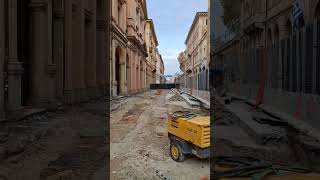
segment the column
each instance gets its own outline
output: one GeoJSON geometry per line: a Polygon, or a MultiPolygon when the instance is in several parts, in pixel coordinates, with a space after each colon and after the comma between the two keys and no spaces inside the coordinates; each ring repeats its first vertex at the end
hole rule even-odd
{"type": "Polygon", "coordinates": [[[144,82],[143,84],[143,61],[140,57],[140,90],[143,91],[144,87],[143,86],[144,82]]]}
{"type": "Polygon", "coordinates": [[[138,55],[137,53],[135,56],[136,60],[135,58],[135,78],[134,82],[135,86],[135,92],[138,93],[139,89],[139,82],[138,78],[139,70],[139,64],[138,60],[139,62],[138,55]]]}
{"type": "Polygon", "coordinates": [[[4,6],[4,0],[0,0],[0,40],[1,38],[0,43],[0,121],[4,119],[5,117],[5,107],[4,96],[5,98],[4,89],[4,78],[3,73],[5,58],[5,28],[4,30],[5,24],[4,14],[5,10],[4,6]]]}
{"type": "MultiPolygon", "coordinates": [[[[111,55],[111,50],[110,52],[111,46],[111,36],[112,32],[110,27],[109,26],[111,23],[112,11],[110,10],[112,5],[111,1],[107,0],[102,0],[97,2],[102,2],[102,6],[100,7],[107,7],[105,8],[101,8],[103,12],[101,12],[105,15],[103,16],[105,21],[104,26],[105,31],[104,34],[104,40],[103,45],[104,49],[103,54],[104,54],[103,59],[103,67],[105,67],[103,73],[104,71],[103,80],[104,86],[105,90],[104,90],[103,94],[106,94],[106,91],[109,90],[107,97],[108,98],[110,98],[110,93],[111,86],[110,82],[111,76],[110,66],[111,66],[110,61],[112,56],[111,55]]],[[[96,6],[99,7],[101,6],[96,6]]]]}
{"type": "Polygon", "coordinates": [[[130,61],[130,77],[129,75],[130,81],[130,93],[133,93],[134,87],[134,78],[133,80],[135,68],[134,64],[135,58],[134,60],[134,55],[133,51],[130,51],[129,57],[130,61]]]}
{"type": "Polygon", "coordinates": [[[58,99],[62,100],[64,92],[64,13],[65,15],[64,10],[65,3],[64,5],[64,0],[54,0],[53,3],[54,14],[53,25],[53,61],[56,65],[57,67],[56,80],[56,93],[58,99]]]}
{"type": "Polygon", "coordinates": [[[72,32],[72,59],[73,79],[72,77],[73,83],[74,97],[74,101],[79,102],[87,100],[85,88],[85,71],[84,73],[85,65],[85,45],[84,47],[85,41],[84,42],[85,36],[85,30],[84,32],[85,24],[85,14],[83,6],[83,1],[82,0],[80,1],[72,1],[72,8],[73,12],[72,17],[72,28],[75,28],[72,32]]]}
{"type": "Polygon", "coordinates": [[[74,98],[73,95],[73,83],[72,78],[73,74],[72,69],[73,71],[72,60],[72,32],[73,34],[72,27],[72,1],[68,0],[65,0],[64,3],[65,7],[64,8],[65,17],[64,19],[65,23],[64,30],[65,34],[64,35],[64,54],[65,52],[64,59],[64,67],[64,87],[63,91],[64,101],[66,103],[72,103],[74,98]]]}
{"type": "Polygon", "coordinates": [[[21,78],[23,71],[21,64],[18,60],[17,49],[17,0],[9,0],[8,3],[8,49],[9,47],[8,62],[7,66],[8,72],[8,108],[9,116],[13,119],[22,117],[23,116],[22,111],[23,109],[21,105],[21,78]]]}
{"type": "Polygon", "coordinates": [[[53,61],[52,56],[52,5],[52,1],[48,0],[48,2],[36,0],[32,0],[29,6],[30,6],[32,14],[31,15],[31,26],[32,32],[31,38],[30,47],[32,47],[30,52],[31,58],[30,69],[31,67],[31,86],[32,100],[33,106],[38,107],[45,107],[51,109],[55,109],[57,105],[55,98],[55,92],[56,88],[55,83],[56,66],[53,61]]]}
{"type": "Polygon", "coordinates": [[[135,65],[136,61],[136,53],[135,55],[134,50],[131,55],[132,59],[132,63],[131,74],[131,88],[132,92],[135,92],[136,88],[136,83],[135,79],[136,73],[135,75],[136,69],[136,63],[135,65]]]}
{"type": "Polygon", "coordinates": [[[129,78],[130,74],[130,69],[129,54],[128,56],[129,52],[129,49],[127,49],[126,60],[126,82],[127,90],[127,94],[129,94],[130,86],[130,82],[129,78]]]}
{"type": "Polygon", "coordinates": [[[86,52],[85,59],[85,76],[86,74],[85,81],[87,89],[87,97],[89,98],[93,98],[97,97],[97,93],[96,74],[97,61],[96,54],[96,14],[95,10],[96,8],[96,1],[88,1],[89,4],[90,2],[92,8],[88,10],[86,10],[86,14],[85,35],[85,47],[86,45],[85,52],[86,52]]]}
{"type": "MultiPolygon", "coordinates": [[[[106,77],[110,77],[111,72],[110,70],[110,66],[107,65],[107,62],[110,62],[110,57],[112,57],[112,51],[111,53],[110,51],[111,55],[106,56],[105,53],[107,47],[104,46],[105,40],[104,31],[106,28],[106,22],[107,24],[106,17],[106,13],[104,12],[105,8],[104,8],[106,5],[104,0],[99,0],[100,4],[96,4],[96,83],[99,89],[97,93],[98,96],[105,94],[104,89],[106,88],[105,79],[109,81],[111,79],[106,77]]],[[[109,39],[109,35],[107,35],[108,37],[109,39]]],[[[106,83],[110,84],[110,82],[106,83]]]]}
{"type": "Polygon", "coordinates": [[[120,86],[120,92],[122,95],[126,95],[127,94],[127,90],[126,75],[126,49],[124,48],[123,47],[120,61],[120,84],[119,82],[120,86]]]}
{"type": "Polygon", "coordinates": [[[143,78],[144,82],[144,89],[146,90],[147,87],[146,86],[147,82],[146,84],[146,76],[147,78],[146,73],[146,61],[144,58],[144,70],[143,75],[144,73],[144,80],[143,78]]]}
{"type": "Polygon", "coordinates": [[[117,89],[116,74],[116,48],[115,50],[116,46],[114,38],[112,41],[113,41],[112,46],[113,47],[112,50],[112,54],[111,69],[111,77],[112,96],[116,96],[117,94],[117,89]]]}
{"type": "Polygon", "coordinates": [[[139,93],[141,90],[141,70],[140,72],[141,68],[141,64],[140,60],[141,62],[141,57],[139,53],[138,57],[137,66],[138,64],[137,73],[137,81],[138,87],[137,88],[139,93]]]}

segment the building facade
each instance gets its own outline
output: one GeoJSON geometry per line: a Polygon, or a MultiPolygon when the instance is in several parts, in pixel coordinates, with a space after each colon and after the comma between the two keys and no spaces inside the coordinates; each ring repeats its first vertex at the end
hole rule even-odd
{"type": "Polygon", "coordinates": [[[158,83],[165,83],[165,79],[164,75],[165,69],[163,60],[161,55],[160,54],[159,64],[158,62],[159,66],[157,67],[157,71],[159,75],[159,80],[160,82],[158,83]]]}
{"type": "Polygon", "coordinates": [[[146,88],[146,63],[147,51],[144,37],[146,21],[148,19],[146,1],[144,0],[113,0],[112,9],[112,18],[111,22],[112,26],[112,44],[111,48],[112,52],[111,62],[111,78],[110,80],[112,85],[111,92],[112,96],[124,95],[138,93],[144,91],[146,88]]]}
{"type": "MultiPolygon", "coordinates": [[[[275,42],[288,37],[293,33],[293,17],[292,12],[293,4],[293,0],[287,1],[276,0],[270,1],[255,1],[243,0],[241,4],[241,14],[240,18],[241,28],[241,36],[240,40],[241,50],[244,51],[253,48],[263,46],[267,47],[275,42]]],[[[319,0],[300,0],[300,6],[303,12],[304,12],[303,17],[304,21],[303,24],[308,24],[312,23],[318,17],[320,13],[319,0]]]]}
{"type": "Polygon", "coordinates": [[[150,19],[148,19],[146,23],[145,32],[145,37],[147,49],[148,56],[147,59],[147,77],[146,81],[147,83],[147,87],[150,87],[150,84],[152,84],[156,83],[157,63],[157,59],[158,59],[160,55],[158,49],[157,50],[158,42],[154,26],[153,21],[150,19]]]}
{"type": "Polygon", "coordinates": [[[187,38],[185,42],[186,46],[187,46],[186,51],[187,56],[186,65],[186,72],[191,75],[195,75],[204,68],[208,68],[208,13],[206,12],[198,12],[189,31],[187,38]]]}
{"type": "Polygon", "coordinates": [[[206,77],[208,77],[209,58],[209,39],[208,32],[209,18],[207,12],[198,12],[195,17],[185,42],[186,46],[186,50],[182,55],[181,53],[180,61],[183,62],[183,66],[184,72],[186,77],[195,77],[195,81],[192,85],[195,89],[199,89],[200,85],[203,81],[207,81],[209,79],[204,80],[204,78],[200,78],[200,74],[205,74],[205,78],[206,77]]]}
{"type": "Polygon", "coordinates": [[[162,57],[157,48],[156,53],[156,82],[154,82],[158,84],[163,83],[164,73],[164,65],[162,57]]]}
{"type": "Polygon", "coordinates": [[[315,110],[320,108],[319,100],[320,84],[320,55],[319,51],[320,31],[320,0],[302,0],[298,1],[303,14],[299,24],[295,26],[295,21],[293,17],[294,0],[286,1],[277,0],[269,1],[257,1],[243,0],[241,3],[241,14],[239,14],[239,31],[234,34],[231,39],[226,39],[220,46],[214,49],[213,58],[216,65],[212,67],[214,71],[220,72],[221,78],[215,78],[211,80],[218,86],[222,86],[223,92],[229,92],[250,99],[255,99],[258,105],[262,104],[266,107],[270,107],[284,114],[291,119],[300,120],[320,130],[320,124],[318,120],[320,116],[319,112],[315,110]]]}
{"type": "Polygon", "coordinates": [[[54,109],[61,103],[69,103],[85,101],[92,98],[105,95],[108,84],[108,69],[106,49],[109,44],[108,40],[109,36],[106,30],[109,2],[106,0],[99,0],[95,1],[83,0],[70,1],[68,0],[31,0],[27,1],[17,0],[0,0],[0,100],[0,119],[12,119],[23,117],[24,113],[29,109],[36,108],[45,108],[54,109]]]}

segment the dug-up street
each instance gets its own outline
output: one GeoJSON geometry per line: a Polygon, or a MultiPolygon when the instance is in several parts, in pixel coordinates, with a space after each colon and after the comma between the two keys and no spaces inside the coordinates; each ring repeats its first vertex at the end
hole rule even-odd
{"type": "Polygon", "coordinates": [[[208,111],[198,108],[191,107],[173,90],[163,90],[159,96],[155,91],[150,91],[133,96],[120,98],[111,102],[111,121],[110,126],[111,130],[110,147],[110,155],[111,179],[166,179],[175,180],[180,179],[189,180],[200,179],[204,177],[209,177],[209,166],[210,164],[208,159],[202,160],[193,156],[188,156],[185,161],[179,163],[171,159],[169,152],[169,142],[167,130],[167,121],[168,113],[180,110],[187,110],[202,115],[209,115],[208,111]]]}
{"type": "Polygon", "coordinates": [[[53,112],[43,111],[29,116],[19,121],[9,122],[2,122],[0,125],[0,180],[54,180],[63,179],[76,180],[99,179],[107,179],[106,169],[107,159],[107,145],[105,128],[106,126],[106,101],[105,98],[71,106],[61,106],[58,111],[53,112]]]}

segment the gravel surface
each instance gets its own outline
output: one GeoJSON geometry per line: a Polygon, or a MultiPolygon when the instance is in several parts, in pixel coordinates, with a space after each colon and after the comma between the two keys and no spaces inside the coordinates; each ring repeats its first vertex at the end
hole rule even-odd
{"type": "Polygon", "coordinates": [[[105,137],[106,124],[105,109],[105,100],[98,100],[75,106],[62,108],[63,110],[55,112],[47,112],[31,116],[21,121],[16,122],[4,123],[0,124],[0,179],[21,180],[54,180],[58,179],[79,180],[90,179],[94,177],[107,177],[107,173],[100,170],[106,165],[107,145],[105,137]]]}
{"type": "MultiPolygon", "coordinates": [[[[209,160],[201,160],[193,156],[188,157],[184,162],[178,163],[172,160],[169,154],[169,143],[167,135],[167,113],[179,110],[185,110],[187,108],[175,103],[171,104],[166,97],[167,91],[163,91],[160,96],[154,96],[154,93],[150,92],[143,93],[142,96],[129,98],[128,103],[118,110],[111,113],[111,179],[117,180],[120,179],[164,179],[164,177],[174,180],[192,180],[199,179],[205,176],[209,177],[209,160]]],[[[193,111],[201,111],[198,109],[188,109],[193,111]]]]}

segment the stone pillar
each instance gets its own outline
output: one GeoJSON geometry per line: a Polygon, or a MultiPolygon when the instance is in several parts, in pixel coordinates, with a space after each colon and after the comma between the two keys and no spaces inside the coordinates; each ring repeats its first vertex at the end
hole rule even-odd
{"type": "Polygon", "coordinates": [[[88,10],[86,10],[86,14],[85,35],[85,47],[86,45],[85,52],[86,52],[85,57],[85,81],[87,89],[87,96],[90,98],[95,98],[97,94],[96,73],[97,64],[96,51],[96,11],[95,13],[96,5],[96,1],[88,1],[89,4],[90,2],[92,8],[88,10]]]}
{"type": "Polygon", "coordinates": [[[135,77],[134,81],[135,87],[135,92],[137,93],[139,89],[138,72],[139,74],[139,64],[138,66],[139,63],[138,62],[139,58],[138,60],[138,56],[139,55],[135,54],[135,72],[134,70],[135,74],[134,73],[135,77]]]}
{"type": "Polygon", "coordinates": [[[127,90],[126,75],[126,50],[124,49],[123,48],[121,57],[120,62],[120,82],[118,82],[118,85],[120,85],[120,93],[121,95],[125,95],[127,94],[127,90]]]}
{"type": "Polygon", "coordinates": [[[130,72],[131,74],[130,75],[131,83],[130,87],[131,89],[131,93],[134,93],[135,86],[135,82],[134,80],[135,76],[134,71],[135,73],[135,60],[134,51],[132,50],[130,54],[131,64],[131,70],[130,68],[131,72],[130,72]]]}
{"type": "Polygon", "coordinates": [[[51,20],[52,14],[52,1],[50,0],[46,1],[32,0],[30,4],[31,12],[32,10],[31,19],[32,39],[30,43],[31,51],[31,61],[30,65],[31,71],[31,86],[32,100],[33,106],[44,107],[51,109],[53,109],[57,106],[55,98],[55,82],[56,66],[53,61],[52,56],[52,24],[51,20]]]}
{"type": "Polygon", "coordinates": [[[143,61],[144,60],[140,59],[140,73],[139,71],[140,75],[140,80],[139,78],[140,84],[140,90],[143,91],[143,61]]]}
{"type": "Polygon", "coordinates": [[[112,83],[111,81],[112,87],[112,96],[116,96],[117,94],[117,86],[118,82],[116,82],[116,49],[115,49],[116,47],[115,40],[113,40],[112,47],[113,47],[112,50],[112,58],[113,56],[111,63],[111,77],[112,83]]]}
{"type": "Polygon", "coordinates": [[[73,9],[72,18],[72,28],[75,28],[72,32],[72,59],[73,79],[72,77],[73,83],[74,97],[74,101],[78,102],[85,101],[87,100],[85,88],[85,70],[84,72],[85,66],[85,45],[84,47],[85,41],[84,42],[85,36],[85,30],[84,32],[85,24],[85,19],[84,4],[83,6],[84,1],[80,0],[82,1],[72,1],[72,11],[73,9]]]}
{"type": "Polygon", "coordinates": [[[23,116],[23,112],[22,111],[23,109],[21,105],[21,78],[23,71],[21,64],[18,60],[17,47],[17,0],[9,0],[8,3],[8,48],[9,48],[7,68],[8,69],[7,74],[8,72],[8,102],[7,106],[9,114],[9,118],[15,119],[23,116]]]}
{"type": "Polygon", "coordinates": [[[64,92],[64,14],[65,16],[64,10],[65,4],[64,0],[54,0],[53,3],[54,14],[53,25],[53,61],[56,65],[57,67],[56,80],[56,94],[58,99],[62,100],[64,92]]]}
{"type": "Polygon", "coordinates": [[[145,88],[148,89],[147,84],[147,68],[146,59],[144,62],[144,80],[145,88]]]}
{"type": "Polygon", "coordinates": [[[137,72],[137,84],[138,86],[137,87],[139,93],[141,90],[141,75],[140,68],[141,70],[141,65],[140,61],[141,59],[140,55],[138,55],[138,59],[137,64],[138,65],[137,72]]]}
{"type": "MultiPolygon", "coordinates": [[[[127,59],[126,60],[126,78],[127,90],[127,94],[129,94],[131,90],[131,78],[130,80],[131,75],[130,68],[131,64],[130,60],[129,55],[128,55],[128,59],[127,59]]],[[[126,54],[130,54],[128,53],[126,54]]],[[[127,57],[126,55],[126,59],[127,57]]]]}
{"type": "Polygon", "coordinates": [[[64,59],[64,87],[63,91],[64,101],[66,103],[71,103],[74,101],[73,92],[73,83],[72,79],[73,75],[72,51],[72,45],[73,47],[72,40],[73,29],[72,26],[72,1],[68,0],[64,0],[64,9],[65,17],[64,22],[65,20],[64,27],[64,33],[65,31],[64,38],[64,54],[65,52],[64,59]]]}
{"type": "Polygon", "coordinates": [[[104,81],[106,86],[106,93],[109,89],[109,91],[107,95],[107,98],[110,98],[111,94],[110,95],[111,84],[110,79],[111,81],[111,73],[110,68],[111,64],[111,56],[112,58],[111,51],[111,42],[112,38],[111,33],[111,28],[108,26],[111,24],[112,10],[110,10],[112,5],[111,1],[107,0],[103,0],[99,1],[104,3],[101,4],[107,4],[103,6],[100,7],[106,7],[106,9],[104,8],[102,8],[105,20],[106,21],[104,25],[105,29],[104,36],[104,57],[103,61],[106,69],[104,73],[105,74],[103,79],[103,83],[104,81]]]}
{"type": "Polygon", "coordinates": [[[4,71],[3,73],[5,58],[5,31],[4,26],[5,28],[5,22],[4,15],[5,9],[4,0],[0,0],[0,40],[1,38],[0,43],[0,121],[2,121],[5,117],[5,104],[4,97],[5,99],[4,88],[4,71]]]}
{"type": "MultiPolygon", "coordinates": [[[[101,0],[102,1],[98,1],[102,4],[97,4],[96,7],[97,8],[96,15],[96,83],[99,88],[100,89],[98,94],[100,95],[104,94],[104,89],[106,85],[103,80],[109,76],[109,78],[111,73],[110,69],[107,69],[107,62],[110,61],[110,55],[106,56],[105,53],[106,50],[104,44],[105,36],[104,36],[106,25],[106,13],[104,12],[105,8],[102,7],[105,7],[105,1],[101,0]],[[108,75],[105,77],[103,76],[108,75]],[[103,63],[106,62],[105,64],[103,63]],[[107,74],[105,73],[108,72],[107,74]]],[[[110,81],[110,78],[106,80],[110,81]]],[[[112,58],[112,53],[111,56],[112,58]]]]}
{"type": "Polygon", "coordinates": [[[129,54],[129,57],[130,61],[129,59],[130,65],[130,73],[129,77],[130,81],[129,79],[130,85],[130,93],[133,93],[134,86],[133,82],[134,84],[133,77],[134,77],[133,73],[135,68],[134,65],[134,60],[133,51],[131,50],[129,54]]]}

